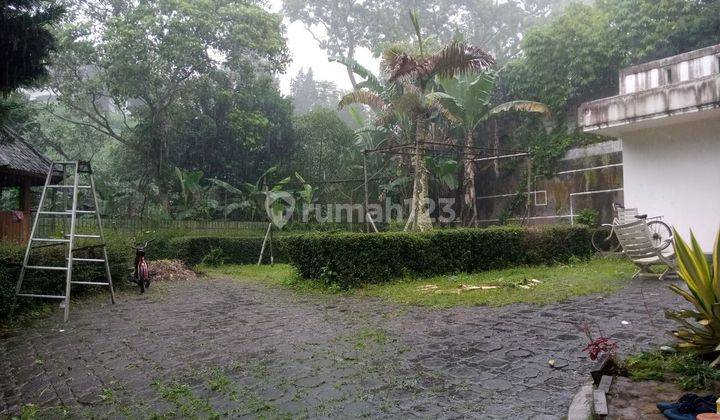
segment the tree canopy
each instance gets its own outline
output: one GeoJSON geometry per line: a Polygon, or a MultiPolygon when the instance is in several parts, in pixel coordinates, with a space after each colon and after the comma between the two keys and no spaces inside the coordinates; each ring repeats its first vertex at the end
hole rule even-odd
{"type": "Polygon", "coordinates": [[[58,21],[64,12],[64,8],[47,0],[5,0],[0,9],[0,62],[0,94],[5,95],[19,87],[28,87],[36,80],[47,75],[47,66],[50,53],[55,47],[55,40],[51,32],[50,26],[58,21]]]}

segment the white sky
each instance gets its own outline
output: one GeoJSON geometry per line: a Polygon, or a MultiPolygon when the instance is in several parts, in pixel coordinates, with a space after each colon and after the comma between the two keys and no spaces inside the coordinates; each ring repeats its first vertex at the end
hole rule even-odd
{"type": "MultiPolygon", "coordinates": [[[[285,73],[279,76],[281,91],[285,94],[290,94],[290,80],[302,69],[306,70],[312,66],[315,80],[322,80],[334,82],[341,89],[348,90],[352,88],[344,66],[340,64],[328,62],[328,57],[325,51],[321,49],[316,41],[305,28],[301,21],[291,22],[285,18],[287,44],[293,61],[288,66],[285,73]]],[[[356,51],[355,59],[361,64],[377,74],[379,60],[373,57],[369,50],[363,48],[356,51]]],[[[269,0],[269,8],[274,12],[281,12],[282,0],[269,0]]]]}

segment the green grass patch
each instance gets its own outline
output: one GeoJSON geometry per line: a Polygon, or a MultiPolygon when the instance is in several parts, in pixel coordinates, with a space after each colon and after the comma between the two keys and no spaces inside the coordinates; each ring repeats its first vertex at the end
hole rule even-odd
{"type": "Polygon", "coordinates": [[[629,377],[634,380],[652,380],[676,383],[682,390],[705,390],[712,389],[716,382],[720,381],[720,370],[710,366],[709,362],[701,359],[694,353],[688,353],[665,354],[657,352],[646,352],[631,356],[626,359],[625,364],[629,377]]]}
{"type": "Polygon", "coordinates": [[[547,266],[527,266],[474,273],[465,273],[424,278],[410,278],[384,284],[368,285],[359,291],[364,295],[388,299],[400,303],[437,307],[468,306],[480,305],[499,306],[522,302],[544,305],[561,301],[576,296],[611,292],[627,285],[628,281],[634,272],[634,266],[625,260],[605,258],[598,258],[585,261],[547,266]]]}
{"type": "Polygon", "coordinates": [[[328,286],[325,282],[318,280],[310,280],[302,278],[293,267],[288,264],[263,265],[259,266],[255,264],[249,265],[227,265],[216,266],[200,265],[195,267],[201,274],[211,276],[220,276],[231,277],[238,280],[249,282],[286,287],[301,292],[305,292],[319,294],[331,294],[343,292],[337,285],[328,286]]]}
{"type": "MultiPolygon", "coordinates": [[[[590,260],[549,266],[526,266],[500,270],[429,277],[408,277],[389,282],[364,286],[343,292],[352,295],[376,297],[403,304],[437,307],[470,306],[478,305],[499,306],[521,302],[540,304],[548,304],[583,295],[612,292],[626,286],[634,271],[634,266],[625,260],[614,258],[595,258],[590,260]]],[[[301,278],[291,266],[284,264],[277,264],[273,266],[239,265],[226,265],[218,267],[200,267],[203,272],[212,276],[227,276],[240,280],[288,287],[298,290],[315,293],[336,293],[342,290],[327,286],[321,280],[308,280],[301,278]]]]}

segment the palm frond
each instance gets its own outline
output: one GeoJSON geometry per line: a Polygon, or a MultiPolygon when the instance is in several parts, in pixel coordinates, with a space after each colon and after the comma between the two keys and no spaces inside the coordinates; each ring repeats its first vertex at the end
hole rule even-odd
{"type": "Polygon", "coordinates": [[[393,83],[391,82],[409,83],[417,79],[418,70],[420,65],[412,56],[404,52],[399,52],[392,50],[387,50],[383,54],[383,58],[384,66],[389,75],[388,82],[393,83]]]}
{"type": "Polygon", "coordinates": [[[378,111],[383,111],[387,106],[386,102],[376,93],[369,90],[362,89],[351,92],[342,97],[337,108],[341,109],[352,104],[362,104],[367,105],[378,111]]]}
{"type": "Polygon", "coordinates": [[[447,78],[456,76],[482,72],[486,70],[495,64],[495,60],[490,54],[479,48],[463,42],[453,42],[426,59],[416,68],[414,78],[421,79],[432,77],[436,75],[447,78]]]}

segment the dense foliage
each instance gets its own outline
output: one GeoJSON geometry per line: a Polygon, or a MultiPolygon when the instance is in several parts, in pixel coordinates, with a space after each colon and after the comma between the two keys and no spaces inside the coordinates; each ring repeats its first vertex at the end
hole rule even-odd
{"type": "MultiPolygon", "coordinates": [[[[192,1],[175,0],[142,2],[118,1],[109,3],[69,2],[67,17],[57,32],[58,43],[47,100],[36,103],[51,120],[50,127],[71,125],[95,132],[89,150],[71,148],[65,153],[77,158],[107,157],[106,165],[97,165],[114,177],[112,191],[102,191],[104,199],[124,188],[135,205],[131,212],[145,211],[145,203],[156,203],[167,212],[177,190],[174,174],[176,165],[188,170],[202,170],[206,176],[236,183],[255,178],[269,167],[289,156],[292,144],[291,101],[281,96],[271,75],[283,69],[288,61],[280,16],[264,11],[259,3],[221,0],[192,1]]],[[[67,130],[67,139],[54,143],[61,149],[73,144],[77,129],[67,130]]]]}
{"type": "Polygon", "coordinates": [[[548,23],[529,30],[521,43],[523,55],[509,63],[501,75],[504,94],[513,97],[519,95],[546,103],[554,110],[572,113],[580,102],[617,93],[617,72],[622,67],[688,51],[720,42],[720,1],[676,0],[598,0],[592,4],[573,4],[548,23]]]}
{"type": "Polygon", "coordinates": [[[49,27],[56,22],[65,11],[62,7],[47,0],[4,0],[0,6],[0,71],[0,94],[5,95],[19,87],[28,87],[39,78],[47,75],[47,66],[50,53],[55,47],[55,40],[49,27]]]}
{"type": "MultiPolygon", "coordinates": [[[[456,197],[456,214],[469,226],[474,222],[474,166],[467,160],[471,146],[493,149],[531,149],[535,174],[553,174],[556,160],[570,147],[600,139],[573,130],[574,112],[580,101],[616,93],[619,67],[720,42],[720,0],[595,0],[569,4],[567,0],[458,1],[283,1],[282,15],[268,12],[264,2],[235,0],[59,1],[67,12],[58,25],[50,25],[62,9],[45,0],[7,2],[2,16],[34,23],[39,31],[27,31],[47,41],[31,58],[44,65],[51,59],[51,78],[27,100],[18,93],[3,99],[8,121],[51,158],[93,160],[105,215],[185,219],[263,219],[259,193],[264,183],[275,187],[290,176],[294,179],[282,188],[307,188],[303,181],[296,184],[295,172],[312,184],[315,202],[362,202],[362,149],[425,141],[453,143],[462,147],[457,154],[416,156],[368,154],[371,202],[413,200],[415,225],[428,225],[421,197],[456,197]],[[360,105],[331,113],[341,93],[332,83],[315,79],[311,69],[301,70],[292,81],[290,97],[281,95],[275,79],[289,61],[281,19],[301,20],[335,62],[343,63],[358,93],[343,106],[355,102],[377,107],[372,119],[360,105]],[[434,72],[405,72],[417,64],[438,70],[438,57],[461,45],[494,54],[499,66],[489,72],[439,80],[434,72]],[[555,124],[511,112],[488,121],[493,106],[522,98],[548,105],[555,124]],[[353,60],[359,48],[370,48],[376,56],[385,53],[381,73],[374,75],[353,60]],[[50,32],[57,38],[55,55],[47,56],[51,45],[50,32]],[[334,179],[356,179],[357,183],[324,184],[334,179]],[[414,19],[407,19],[408,10],[415,10],[414,19]],[[357,128],[351,140],[348,127],[357,128]]],[[[508,216],[518,215],[522,206],[506,209],[508,216]]],[[[502,165],[494,163],[496,175],[502,165]]]]}
{"type": "Polygon", "coordinates": [[[390,232],[371,235],[361,234],[313,234],[283,238],[283,251],[302,276],[351,287],[366,283],[387,281],[408,274],[427,275],[478,271],[524,264],[545,264],[568,261],[572,256],[583,258],[591,255],[590,230],[584,227],[555,226],[539,229],[525,229],[518,227],[501,227],[482,229],[452,229],[423,233],[390,232]]]}
{"type": "MultiPolygon", "coordinates": [[[[0,250],[0,320],[6,319],[10,313],[25,247],[11,245],[1,245],[0,250]]],[[[108,253],[114,285],[116,289],[128,284],[127,280],[131,269],[131,249],[128,243],[118,237],[109,242],[108,253]]],[[[23,286],[23,292],[28,293],[51,294],[64,294],[65,282],[64,273],[56,271],[44,271],[34,270],[27,273],[23,286]]],[[[73,269],[73,281],[96,281],[100,278],[105,278],[105,269],[103,265],[97,264],[77,263],[73,269]]],[[[66,255],[58,248],[47,248],[34,251],[31,262],[43,265],[56,266],[64,266],[66,255]]],[[[15,315],[35,309],[46,303],[38,299],[24,298],[18,298],[15,315]]],[[[73,288],[73,296],[86,291],[97,290],[107,294],[107,287],[77,286],[73,288]]],[[[87,252],[89,258],[101,258],[100,254],[94,255],[87,252]]]]}

